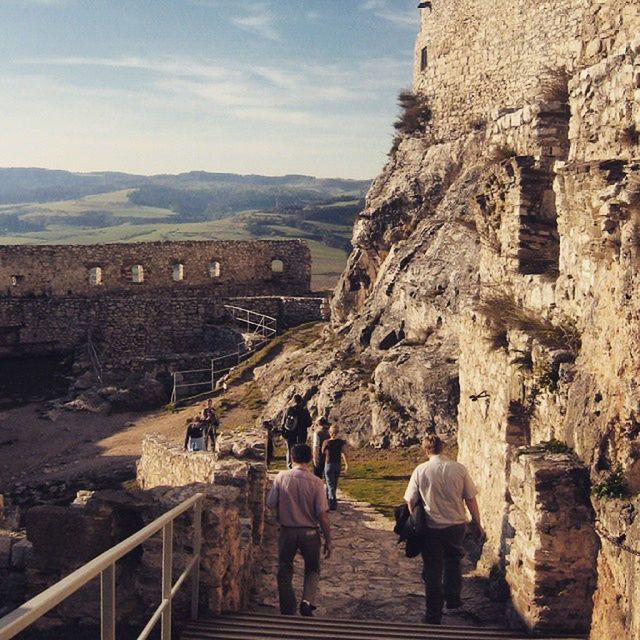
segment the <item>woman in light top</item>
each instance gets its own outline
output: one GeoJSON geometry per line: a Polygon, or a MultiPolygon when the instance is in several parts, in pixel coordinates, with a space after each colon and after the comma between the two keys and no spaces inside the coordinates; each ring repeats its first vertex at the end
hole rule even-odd
{"type": "Polygon", "coordinates": [[[339,429],[336,425],[332,425],[329,429],[329,438],[322,443],[322,455],[325,463],[324,470],[326,485],[327,496],[330,510],[337,510],[337,496],[336,496],[338,481],[342,468],[342,462],[344,462],[344,469],[345,475],[348,471],[348,462],[345,450],[347,446],[347,442],[339,437],[339,429]]]}

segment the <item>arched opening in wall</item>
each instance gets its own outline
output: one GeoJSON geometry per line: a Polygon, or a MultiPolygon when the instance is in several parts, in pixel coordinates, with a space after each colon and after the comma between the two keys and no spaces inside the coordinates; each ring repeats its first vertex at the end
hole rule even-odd
{"type": "Polygon", "coordinates": [[[11,275],[10,279],[11,283],[11,286],[14,287],[19,286],[24,280],[24,276],[22,275],[11,275]]]}
{"type": "Polygon", "coordinates": [[[284,270],[284,265],[283,261],[279,259],[276,259],[271,261],[271,269],[272,275],[278,275],[283,274],[284,270]]]}
{"type": "Polygon", "coordinates": [[[221,273],[221,265],[219,261],[210,261],[209,272],[210,278],[215,279],[220,277],[221,273]]]}
{"type": "Polygon", "coordinates": [[[102,268],[99,266],[95,266],[89,269],[89,283],[94,286],[101,285],[103,284],[103,279],[102,268]]]}
{"type": "Polygon", "coordinates": [[[131,269],[131,281],[134,283],[144,283],[144,270],[143,266],[138,264],[139,265],[133,265],[131,269]]]}
{"type": "Polygon", "coordinates": [[[184,280],[184,265],[181,263],[174,263],[172,266],[172,279],[176,282],[184,280]]]}

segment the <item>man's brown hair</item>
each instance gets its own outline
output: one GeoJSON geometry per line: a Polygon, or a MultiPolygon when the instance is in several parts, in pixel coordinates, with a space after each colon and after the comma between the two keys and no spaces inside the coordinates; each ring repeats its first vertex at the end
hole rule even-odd
{"type": "Polygon", "coordinates": [[[434,434],[429,434],[424,438],[423,444],[424,448],[427,453],[436,455],[441,453],[444,447],[444,444],[440,437],[434,434]]]}

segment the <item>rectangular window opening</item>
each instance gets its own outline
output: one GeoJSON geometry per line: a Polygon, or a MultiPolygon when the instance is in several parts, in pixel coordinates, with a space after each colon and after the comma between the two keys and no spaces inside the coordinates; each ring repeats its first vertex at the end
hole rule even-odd
{"type": "Polygon", "coordinates": [[[422,71],[423,71],[427,68],[428,64],[428,56],[427,47],[423,47],[421,50],[420,69],[422,71]]]}

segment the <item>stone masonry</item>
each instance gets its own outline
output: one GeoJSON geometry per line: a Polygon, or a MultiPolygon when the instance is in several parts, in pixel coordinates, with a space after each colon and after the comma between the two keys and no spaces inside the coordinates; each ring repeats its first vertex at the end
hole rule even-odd
{"type": "MultiPolygon", "coordinates": [[[[257,550],[263,539],[267,476],[264,433],[250,430],[221,436],[217,453],[187,452],[158,435],[147,435],[138,465],[138,482],[143,491],[107,491],[87,492],[69,507],[48,505],[32,507],[28,512],[26,532],[30,547],[26,573],[28,598],[40,592],[67,574],[114,545],[195,493],[204,492],[200,594],[200,608],[210,614],[239,610],[247,606],[256,575],[257,550]]],[[[117,564],[117,612],[119,622],[137,627],[146,623],[145,613],[156,607],[160,600],[161,536],[154,536],[117,564]]],[[[38,629],[59,627],[89,629],[99,623],[99,596],[93,584],[67,600],[39,623],[38,629]]],[[[191,511],[174,522],[174,581],[189,560],[192,542],[193,520],[191,511]]],[[[174,599],[174,620],[186,620],[189,614],[189,588],[183,588],[174,599]]]]}
{"type": "Polygon", "coordinates": [[[76,295],[93,296],[113,292],[144,292],[167,289],[172,293],[188,287],[204,287],[221,295],[246,295],[250,293],[299,295],[308,293],[310,285],[310,254],[305,242],[297,240],[283,241],[197,241],[126,243],[98,245],[38,245],[0,246],[0,289],[6,296],[17,297],[44,295],[51,297],[76,295]]]}
{"type": "Polygon", "coordinates": [[[433,0],[422,8],[414,61],[413,90],[429,124],[413,129],[409,110],[402,114],[388,164],[374,182],[354,226],[353,251],[331,301],[334,337],[312,347],[298,375],[282,381],[269,410],[290,393],[290,380],[304,378],[306,395],[320,413],[355,405],[364,407],[348,427],[349,436],[394,445],[416,442],[427,431],[457,437],[460,458],[477,481],[488,536],[480,566],[493,579],[496,592],[510,593],[514,620],[531,628],[591,632],[591,640],[640,638],[639,522],[640,456],[639,334],[640,140],[640,4],[635,0],[574,0],[510,1],[433,0]],[[615,501],[589,495],[589,490],[620,468],[628,493],[615,501]],[[352,388],[320,385],[317,379],[323,361],[344,362],[335,380],[351,375],[352,388]],[[576,571],[562,574],[565,556],[576,571]],[[519,454],[523,447],[539,447],[536,454],[519,454]]]}
{"type": "Polygon", "coordinates": [[[284,241],[228,242],[224,241],[162,242],[82,246],[0,246],[0,356],[67,354],[86,342],[90,334],[103,364],[132,368],[135,360],[167,358],[180,354],[216,353],[219,349],[215,326],[229,320],[223,306],[230,297],[241,307],[243,297],[263,296],[270,308],[278,310],[279,328],[322,318],[321,299],[309,300],[311,259],[308,247],[301,240],[284,241]]]}

